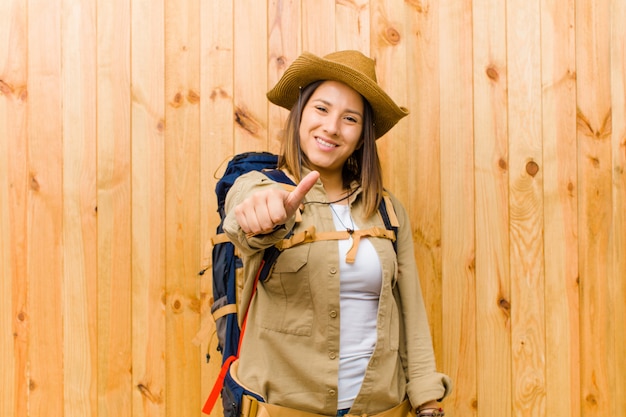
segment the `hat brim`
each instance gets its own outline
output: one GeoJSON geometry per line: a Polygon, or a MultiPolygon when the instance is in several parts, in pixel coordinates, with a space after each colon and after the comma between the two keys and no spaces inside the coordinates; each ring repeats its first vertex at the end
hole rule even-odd
{"type": "Polygon", "coordinates": [[[343,64],[322,58],[305,51],[289,66],[279,81],[267,94],[267,98],[273,103],[290,111],[298,99],[300,90],[313,82],[321,80],[330,80],[342,82],[361,94],[370,104],[373,110],[374,127],[376,139],[380,138],[388,131],[402,118],[409,114],[408,109],[397,105],[373,79],[354,69],[343,64]]]}

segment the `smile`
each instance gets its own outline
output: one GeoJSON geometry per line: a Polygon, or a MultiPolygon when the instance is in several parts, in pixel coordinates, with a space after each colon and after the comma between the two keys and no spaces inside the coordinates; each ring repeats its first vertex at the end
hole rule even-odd
{"type": "Polygon", "coordinates": [[[328,142],[324,140],[319,137],[315,137],[316,142],[321,145],[325,147],[332,148],[337,147],[338,145],[328,142]]]}

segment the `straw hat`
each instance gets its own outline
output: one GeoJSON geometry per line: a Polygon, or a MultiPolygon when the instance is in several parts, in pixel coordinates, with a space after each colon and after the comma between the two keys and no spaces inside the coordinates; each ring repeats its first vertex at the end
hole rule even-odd
{"type": "Polygon", "coordinates": [[[302,53],[286,70],[279,81],[267,94],[268,99],[273,103],[290,111],[298,99],[300,89],[318,80],[331,80],[343,82],[361,94],[370,104],[373,110],[375,135],[377,139],[384,135],[390,129],[402,118],[409,114],[408,109],[397,105],[377,83],[375,68],[375,62],[358,51],[349,50],[332,53],[321,58],[308,52],[302,53]]]}

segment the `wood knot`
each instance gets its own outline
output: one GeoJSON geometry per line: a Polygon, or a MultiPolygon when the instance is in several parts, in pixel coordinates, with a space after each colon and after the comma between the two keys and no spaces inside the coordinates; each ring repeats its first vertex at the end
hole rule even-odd
{"type": "Polygon", "coordinates": [[[600,127],[594,128],[590,119],[584,114],[580,108],[577,108],[577,126],[580,133],[596,140],[601,140],[610,138],[612,131],[612,110],[608,108],[608,111],[601,123],[600,127]]]}
{"type": "Polygon", "coordinates": [[[179,92],[177,93],[176,93],[173,99],[170,103],[171,106],[175,108],[179,108],[183,103],[183,95],[179,92]]]}
{"type": "Polygon", "coordinates": [[[0,93],[3,95],[8,95],[6,96],[12,95],[13,91],[13,88],[3,80],[0,79],[0,93]]]}
{"type": "Polygon", "coordinates": [[[146,384],[141,383],[137,385],[137,388],[140,392],[142,396],[152,403],[157,404],[161,404],[163,400],[161,394],[157,395],[153,394],[149,388],[146,384]]]}
{"type": "Polygon", "coordinates": [[[32,190],[37,192],[40,191],[40,185],[36,178],[35,174],[32,174],[31,172],[30,179],[30,187],[32,190]]]}
{"type": "Polygon", "coordinates": [[[191,299],[189,306],[190,310],[194,312],[195,313],[200,313],[201,311],[202,304],[200,300],[200,299],[194,297],[194,298],[191,299]]]}
{"type": "Polygon", "coordinates": [[[193,90],[189,90],[187,97],[188,102],[192,104],[196,104],[200,102],[200,97],[199,93],[193,90]]]}
{"type": "Polygon", "coordinates": [[[502,158],[501,157],[498,161],[498,165],[501,170],[506,171],[508,168],[508,164],[506,160],[502,158]]]}
{"type": "Polygon", "coordinates": [[[499,74],[497,70],[494,66],[488,66],[485,72],[488,78],[493,81],[496,82],[499,80],[499,74]]]}
{"type": "Polygon", "coordinates": [[[160,133],[163,133],[165,129],[165,120],[161,119],[157,122],[156,130],[160,133]]]}
{"type": "Polygon", "coordinates": [[[17,316],[18,321],[23,322],[26,318],[26,316],[24,312],[20,312],[17,316]]]}
{"type": "Polygon", "coordinates": [[[504,311],[508,316],[511,308],[509,301],[507,300],[503,297],[501,297],[498,301],[498,305],[500,309],[504,311]]]}
{"type": "Polygon", "coordinates": [[[384,37],[390,44],[395,45],[399,43],[401,39],[400,33],[394,28],[390,27],[391,28],[387,28],[385,32],[384,37]]]}
{"type": "Polygon", "coordinates": [[[423,0],[404,0],[419,13],[426,14],[428,14],[429,10],[429,3],[423,0]]]}
{"type": "Polygon", "coordinates": [[[594,394],[589,394],[585,397],[585,401],[589,404],[593,406],[596,406],[597,404],[597,400],[594,394]]]}
{"type": "Polygon", "coordinates": [[[529,161],[526,165],[526,171],[531,177],[535,177],[539,170],[539,167],[537,163],[533,161],[529,161]]]}
{"type": "Polygon", "coordinates": [[[242,128],[252,135],[256,137],[261,129],[261,125],[244,109],[240,107],[236,107],[234,115],[235,117],[235,122],[242,128]]]}
{"type": "Polygon", "coordinates": [[[276,63],[277,69],[281,70],[285,68],[287,64],[287,60],[286,57],[281,55],[282,56],[277,57],[276,59],[276,63]]]}
{"type": "Polygon", "coordinates": [[[182,306],[183,304],[181,300],[177,298],[172,303],[172,310],[176,313],[180,313],[182,309],[182,306]]]}
{"type": "Polygon", "coordinates": [[[227,92],[221,88],[219,86],[211,91],[211,93],[209,97],[212,100],[214,100],[219,97],[224,99],[229,97],[227,92]]]}
{"type": "Polygon", "coordinates": [[[26,88],[24,88],[20,90],[18,96],[20,101],[22,102],[26,102],[28,98],[28,92],[26,88]]]}

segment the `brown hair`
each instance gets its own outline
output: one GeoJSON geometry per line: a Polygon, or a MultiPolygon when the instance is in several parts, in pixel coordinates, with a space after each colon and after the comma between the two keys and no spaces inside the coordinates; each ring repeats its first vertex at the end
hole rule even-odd
{"type": "MultiPolygon", "coordinates": [[[[356,181],[362,188],[362,196],[364,204],[364,213],[367,218],[377,212],[383,193],[382,169],[377,151],[373,110],[367,99],[363,98],[364,107],[363,128],[361,138],[361,143],[344,164],[342,174],[344,187],[349,188],[352,182],[356,181]]],[[[301,170],[302,166],[310,167],[306,155],[301,154],[299,129],[304,107],[314,92],[324,80],[316,81],[301,89],[298,99],[291,109],[287,120],[278,167],[286,169],[293,174],[298,182],[301,180],[301,170]]]]}

